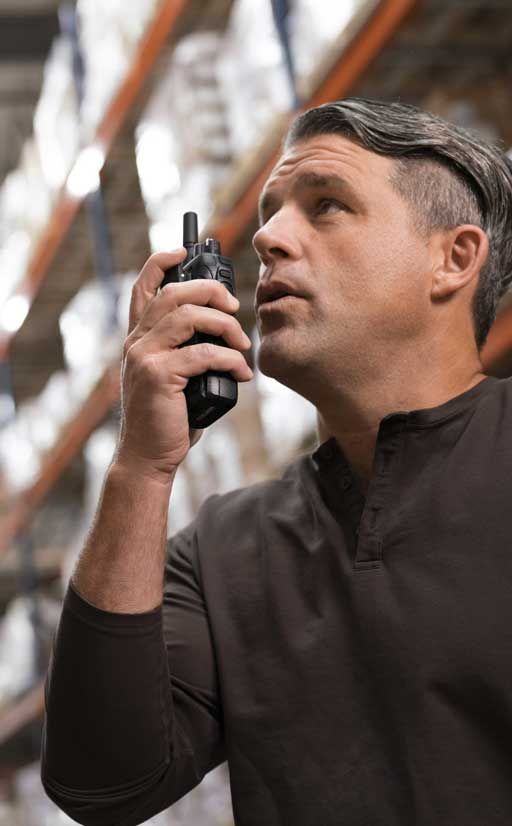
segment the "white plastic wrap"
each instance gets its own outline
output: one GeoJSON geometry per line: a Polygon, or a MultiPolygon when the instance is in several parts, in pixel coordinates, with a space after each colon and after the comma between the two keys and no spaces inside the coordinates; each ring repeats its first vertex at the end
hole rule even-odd
{"type": "Polygon", "coordinates": [[[30,138],[24,143],[18,168],[8,174],[0,190],[0,266],[2,274],[0,281],[0,311],[7,301],[21,281],[40,234],[50,215],[52,204],[52,195],[44,177],[39,154],[34,139],[30,138]]]}
{"type": "MultiPolygon", "coordinates": [[[[65,364],[71,372],[87,372],[91,365],[95,365],[95,373],[99,376],[116,357],[120,357],[127,326],[128,318],[125,299],[120,304],[120,310],[127,316],[119,319],[119,325],[111,329],[109,298],[102,283],[97,279],[89,282],[80,289],[66,306],[60,315],[59,324],[63,342],[65,364]]],[[[134,272],[129,274],[115,276],[115,282],[120,295],[125,296],[126,292],[131,290],[135,276],[134,272]]]]}
{"type": "Polygon", "coordinates": [[[309,81],[320,62],[324,59],[335,42],[360,8],[366,5],[375,5],[375,0],[342,0],[320,4],[314,0],[294,0],[291,9],[289,21],[290,42],[293,55],[298,89],[301,96],[309,95],[313,91],[309,81]]]}
{"type": "Polygon", "coordinates": [[[276,114],[289,111],[293,104],[291,89],[283,58],[282,48],[277,33],[269,0],[237,0],[233,5],[218,60],[217,73],[227,111],[231,152],[235,158],[240,157],[263,138],[276,114]]]}
{"type": "Polygon", "coordinates": [[[191,209],[198,213],[199,233],[211,217],[216,193],[227,176],[231,159],[223,98],[216,77],[216,64],[223,40],[219,33],[204,31],[185,36],[176,47],[169,65],[145,110],[136,131],[136,156],[141,188],[150,222],[150,241],[153,250],[171,249],[182,244],[182,214],[191,209]]]}
{"type": "MultiPolygon", "coordinates": [[[[8,301],[12,296],[25,274],[33,247],[33,240],[27,230],[14,227],[10,233],[6,233],[3,242],[0,242],[0,270],[1,274],[0,283],[0,309],[2,313],[8,301]]],[[[20,175],[17,171],[8,176],[9,181],[4,184],[14,189],[18,188],[17,184],[21,182],[20,175]]],[[[0,228],[2,220],[1,213],[2,209],[0,204],[0,228]]],[[[5,320],[1,319],[4,326],[5,320]]]]}
{"type": "Polygon", "coordinates": [[[167,198],[155,209],[147,209],[151,222],[149,233],[151,248],[154,252],[173,249],[183,245],[183,214],[192,210],[198,214],[198,230],[200,235],[214,211],[214,202],[213,191],[217,183],[220,184],[225,178],[225,170],[217,165],[196,165],[190,167],[188,174],[184,178],[179,194],[167,198]]]}
{"type": "Polygon", "coordinates": [[[28,487],[37,477],[41,464],[41,457],[35,446],[31,443],[26,423],[17,417],[0,431],[0,465],[3,493],[7,496],[14,494],[28,487]]]}
{"type": "Polygon", "coordinates": [[[34,135],[41,163],[44,178],[50,190],[57,190],[62,186],[78,152],[79,144],[79,131],[78,106],[72,67],[72,48],[68,39],[62,36],[55,38],[45,65],[43,83],[39,100],[34,113],[34,135]]]}
{"type": "Polygon", "coordinates": [[[16,417],[0,430],[0,472],[6,492],[14,494],[32,485],[40,471],[45,454],[56,444],[66,426],[76,415],[107,367],[121,358],[123,343],[127,333],[131,292],[136,273],[130,272],[116,277],[119,294],[118,325],[111,330],[108,326],[109,307],[100,282],[93,281],[83,287],[72,299],[61,314],[60,324],[63,340],[66,369],[52,374],[39,396],[26,400],[19,406],[16,417]]]}
{"type": "MultiPolygon", "coordinates": [[[[169,71],[158,95],[152,103],[158,106],[163,104],[172,111],[173,126],[179,147],[179,161],[182,166],[198,161],[213,162],[227,162],[229,158],[228,136],[226,130],[224,100],[216,78],[215,70],[219,53],[223,46],[223,38],[218,32],[204,31],[188,35],[179,42],[174,51],[169,71]]],[[[147,111],[151,114],[151,103],[147,111]]]]}
{"type": "Polygon", "coordinates": [[[40,395],[27,400],[19,406],[16,417],[0,431],[0,466],[7,488],[13,493],[19,492],[34,482],[40,470],[44,454],[54,446],[67,422],[77,413],[85,397],[82,387],[73,384],[70,380],[70,375],[65,371],[58,371],[51,375],[40,395]]]}
{"type": "Polygon", "coordinates": [[[72,163],[78,147],[78,126],[76,102],[74,95],[71,65],[71,49],[63,37],[55,39],[46,62],[41,92],[34,116],[34,135],[25,141],[17,168],[7,175],[0,190],[0,269],[2,276],[0,287],[0,309],[14,292],[24,274],[39,237],[49,218],[58,192],[72,163]]]}
{"type": "Polygon", "coordinates": [[[52,204],[52,196],[44,177],[40,155],[34,140],[31,138],[25,142],[22,152],[20,166],[24,176],[24,204],[18,204],[20,225],[22,229],[26,229],[32,237],[37,237],[46,224],[50,215],[52,204]]]}
{"type": "MultiPolygon", "coordinates": [[[[192,209],[198,213],[200,233],[213,214],[216,196],[230,174],[232,162],[255,150],[271,129],[274,121],[290,111],[293,105],[292,91],[270,3],[266,0],[235,0],[225,33],[206,31],[185,36],[177,45],[168,68],[147,107],[137,129],[137,163],[142,191],[150,223],[150,241],[153,250],[169,249],[182,244],[181,221],[183,212],[192,209]]],[[[319,6],[311,0],[293,0],[289,19],[290,40],[300,92],[310,91],[307,84],[317,66],[361,7],[372,4],[375,0],[351,0],[319,6]]]]}
{"type": "Polygon", "coordinates": [[[30,619],[31,601],[26,597],[20,596],[10,602],[0,624],[0,707],[5,705],[10,699],[19,695],[35,683],[34,657],[35,635],[30,619]]]}
{"type": "Polygon", "coordinates": [[[81,46],[84,57],[86,73],[81,115],[84,139],[91,140],[100,121],[128,71],[136,49],[159,3],[159,0],[130,0],[129,5],[123,0],[111,0],[107,3],[102,0],[78,0],[77,5],[81,46]]]}

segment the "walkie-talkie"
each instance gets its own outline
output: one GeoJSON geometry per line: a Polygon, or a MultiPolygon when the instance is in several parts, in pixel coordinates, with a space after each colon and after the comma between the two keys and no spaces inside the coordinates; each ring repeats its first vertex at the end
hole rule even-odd
{"type": "MultiPolygon", "coordinates": [[[[185,260],[165,272],[161,287],[170,282],[179,283],[199,278],[214,279],[221,282],[235,296],[234,270],[231,259],[220,254],[220,241],[208,237],[204,242],[198,242],[198,230],[197,213],[188,212],[183,215],[183,245],[188,252],[185,260]]],[[[238,399],[237,383],[229,372],[208,371],[201,375],[190,378],[185,389],[189,422],[189,427],[197,429],[206,428],[234,407],[238,399]]],[[[222,338],[196,332],[183,346],[207,342],[223,346],[227,346],[222,338]]]]}

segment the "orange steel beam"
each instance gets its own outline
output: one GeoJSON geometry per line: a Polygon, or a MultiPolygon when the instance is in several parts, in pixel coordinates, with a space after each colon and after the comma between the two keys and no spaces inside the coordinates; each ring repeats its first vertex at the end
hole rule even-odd
{"type": "MultiPolygon", "coordinates": [[[[185,4],[185,0],[164,0],[157,10],[142,39],[129,71],[112,100],[97,130],[93,143],[100,145],[106,154],[119,130],[124,120],[185,4]]],[[[31,304],[83,200],[69,195],[64,186],[46,227],[43,231],[29,262],[25,276],[17,291],[25,296],[31,304]]],[[[12,335],[6,333],[0,337],[0,360],[6,360],[12,335]]]]}

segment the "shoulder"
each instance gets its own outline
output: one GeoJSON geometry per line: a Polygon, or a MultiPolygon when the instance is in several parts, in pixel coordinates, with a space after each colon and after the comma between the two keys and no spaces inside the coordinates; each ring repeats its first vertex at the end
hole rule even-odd
{"type": "Polygon", "coordinates": [[[306,467],[311,458],[304,454],[288,465],[280,477],[259,482],[221,494],[210,496],[203,504],[198,513],[197,522],[200,529],[210,532],[212,530],[223,535],[232,531],[233,527],[246,530],[255,525],[263,518],[268,520],[273,514],[285,511],[294,512],[303,507],[305,497],[304,480],[307,472],[306,467]]]}
{"type": "Polygon", "coordinates": [[[185,527],[168,540],[168,551],[172,553],[181,552],[197,556],[201,548],[206,548],[208,553],[214,554],[217,547],[239,547],[251,541],[253,537],[260,534],[264,525],[274,520],[283,518],[293,520],[299,514],[303,514],[308,500],[307,489],[311,459],[310,454],[304,454],[288,465],[280,477],[262,481],[220,494],[214,494],[207,497],[200,507],[195,518],[185,527]]]}

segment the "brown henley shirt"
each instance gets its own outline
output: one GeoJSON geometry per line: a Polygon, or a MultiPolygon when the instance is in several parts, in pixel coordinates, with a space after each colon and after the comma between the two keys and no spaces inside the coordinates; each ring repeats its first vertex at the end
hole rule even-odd
{"type": "Polygon", "coordinates": [[[144,614],[116,614],[93,607],[68,586],[46,683],[41,777],[48,796],[77,822],[89,826],[136,826],[175,802],[224,759],[228,761],[236,826],[510,826],[512,822],[512,379],[489,378],[438,407],[390,414],[381,420],[367,499],[358,492],[351,469],[333,438],[291,464],[282,477],[206,499],[193,523],[169,540],[163,605],[144,614]]]}

